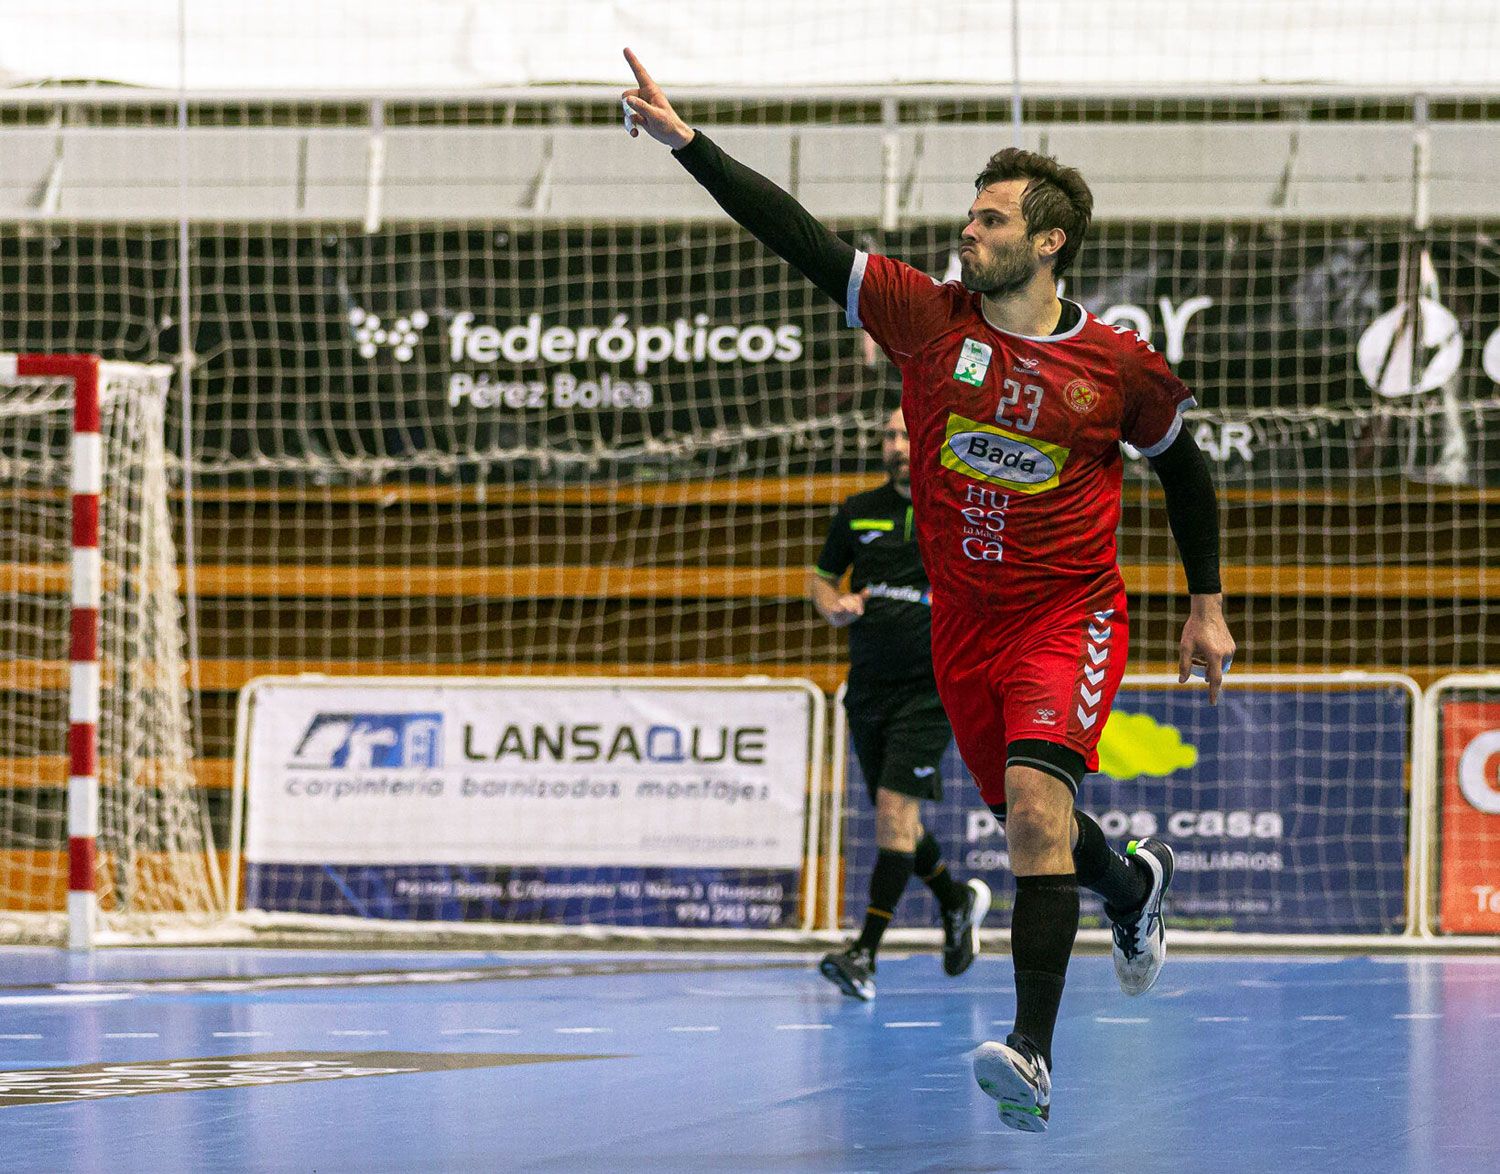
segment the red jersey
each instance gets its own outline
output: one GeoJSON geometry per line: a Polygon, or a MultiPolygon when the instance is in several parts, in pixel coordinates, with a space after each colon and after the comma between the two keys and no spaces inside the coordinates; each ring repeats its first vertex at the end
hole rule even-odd
{"type": "Polygon", "coordinates": [[[1115,535],[1121,511],[1122,439],[1149,457],[1164,451],[1179,434],[1182,410],[1194,403],[1190,389],[1175,377],[1152,346],[1126,327],[1108,325],[1085,312],[1073,330],[1037,339],[992,327],[982,312],[981,296],[954,282],[940,284],[916,269],[880,255],[856,254],[846,310],[849,324],[865,328],[902,371],[904,416],[909,434],[911,481],[920,548],[938,603],[1015,617],[1080,607],[1119,580],[1115,535]]]}

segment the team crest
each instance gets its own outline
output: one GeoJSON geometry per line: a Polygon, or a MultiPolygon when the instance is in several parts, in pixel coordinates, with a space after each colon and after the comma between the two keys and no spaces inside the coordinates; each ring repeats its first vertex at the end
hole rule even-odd
{"type": "Polygon", "coordinates": [[[992,348],[988,345],[966,337],[953,375],[954,379],[976,387],[983,385],[992,356],[992,348]]]}
{"type": "Polygon", "coordinates": [[[1080,414],[1089,414],[1099,402],[1100,394],[1096,388],[1088,382],[1080,379],[1070,382],[1064,389],[1063,396],[1069,407],[1080,414]]]}

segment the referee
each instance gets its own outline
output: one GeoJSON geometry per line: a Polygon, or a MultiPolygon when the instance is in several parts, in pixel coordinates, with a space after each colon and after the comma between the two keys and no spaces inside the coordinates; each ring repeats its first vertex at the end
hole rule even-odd
{"type": "Polygon", "coordinates": [[[887,421],[881,455],[890,480],[879,488],[849,497],[837,511],[810,581],[811,602],[832,626],[849,628],[850,666],[845,702],[853,744],[876,814],[878,855],[870,883],[868,908],[860,936],[845,950],[824,956],[819,971],[849,996],[868,1001],[875,995],[876,952],[913,871],[927,884],[943,909],[945,972],[956,977],[970,966],[979,948],[978,931],[991,903],[990,889],[979,879],[960,885],[946,869],[936,840],[922,827],[918,801],[942,798],[940,761],[953,735],[936,690],[930,647],[930,589],[917,547],[910,496],[908,436],[900,408],[887,421]],[[852,566],[850,590],[844,593],[838,584],[852,566]]]}

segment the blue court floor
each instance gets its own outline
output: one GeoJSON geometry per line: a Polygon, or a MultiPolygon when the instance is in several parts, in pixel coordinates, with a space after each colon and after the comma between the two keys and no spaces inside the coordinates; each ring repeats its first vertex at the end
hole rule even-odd
{"type": "Polygon", "coordinates": [[[1137,1001],[1119,995],[1107,956],[1075,957],[1059,1029],[1051,1132],[1037,1136],[1007,1131],[972,1081],[966,1052],[985,1038],[1003,1038],[1011,1011],[1008,957],[986,955],[960,980],[945,979],[935,954],[884,956],[873,1005],[844,1000],[801,955],[343,953],[251,950],[112,951],[76,959],[52,950],[0,949],[0,1171],[361,1171],[1263,1171],[1500,1172],[1500,958],[1170,958],[1156,991],[1137,1001]]]}

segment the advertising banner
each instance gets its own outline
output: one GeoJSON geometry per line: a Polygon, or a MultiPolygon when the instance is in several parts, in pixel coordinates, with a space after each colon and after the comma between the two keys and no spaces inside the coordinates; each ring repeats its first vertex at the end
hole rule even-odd
{"type": "Polygon", "coordinates": [[[248,908],[426,920],[491,920],[567,924],[774,926],[796,922],[805,848],[810,739],[819,696],[799,685],[732,687],[656,682],[368,682],[322,679],[265,681],[253,684],[247,715],[246,903],[248,908]]]}
{"type": "MultiPolygon", "coordinates": [[[[843,471],[873,457],[853,428],[895,400],[896,372],[830,300],[736,226],[642,223],[586,226],[386,226],[373,233],[318,225],[198,230],[193,243],[194,287],[213,292],[195,312],[195,450],[205,470],[350,466],[377,460],[474,476],[502,461],[508,478],[724,476],[727,471],[843,471]]],[[[1419,473],[1440,465],[1445,483],[1493,480],[1493,440],[1500,435],[1500,245],[1460,224],[1417,234],[1393,225],[1194,224],[1096,224],[1063,291],[1104,321],[1147,337],[1198,396],[1193,435],[1222,483],[1281,479],[1319,485],[1360,473],[1419,473]],[[1416,255],[1430,268],[1418,313],[1402,296],[1416,255]],[[1411,323],[1420,316],[1425,340],[1412,359],[1411,323]]],[[[98,350],[123,359],[158,362],[176,355],[176,228],[81,234],[0,229],[0,284],[67,289],[68,315],[12,315],[0,321],[0,349],[21,352],[98,350]]],[[[956,206],[952,222],[843,233],[857,246],[898,258],[940,281],[956,276],[956,206]]]]}
{"type": "MultiPolygon", "coordinates": [[[[1202,687],[1128,685],[1121,689],[1100,747],[1101,770],[1084,781],[1078,805],[1096,818],[1115,847],[1152,834],[1167,839],[1176,854],[1176,871],[1166,906],[1170,923],[1181,928],[1283,934],[1398,934],[1406,925],[1407,787],[1414,716],[1412,693],[1395,682],[1333,687],[1241,684],[1226,689],[1218,708],[1209,705],[1202,687]]],[[[924,804],[922,816],[956,877],[983,876],[996,895],[989,926],[1007,926],[1014,889],[1002,826],[986,807],[952,746],[943,764],[945,795],[941,804],[924,804]]],[[[844,923],[858,921],[876,851],[874,818],[851,747],[845,823],[844,923]]],[[[897,926],[936,926],[938,910],[929,893],[914,879],[896,912],[897,926]]],[[[1098,898],[1082,892],[1084,927],[1107,925],[1098,898]]]]}
{"type": "Polygon", "coordinates": [[[1500,934],[1500,701],[1446,700],[1441,705],[1438,922],[1441,931],[1463,934],[1500,934]]]}

